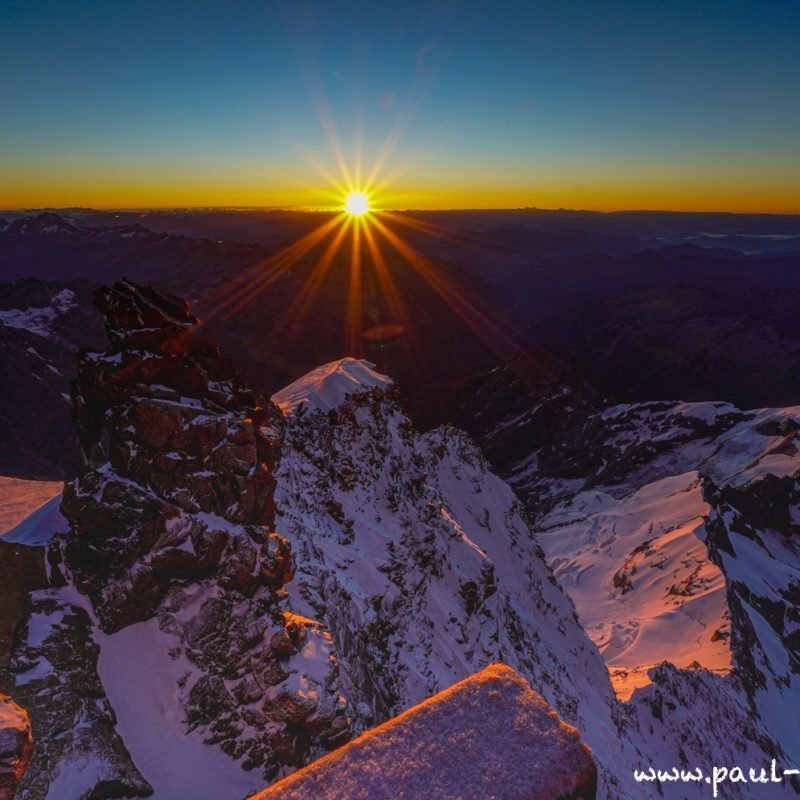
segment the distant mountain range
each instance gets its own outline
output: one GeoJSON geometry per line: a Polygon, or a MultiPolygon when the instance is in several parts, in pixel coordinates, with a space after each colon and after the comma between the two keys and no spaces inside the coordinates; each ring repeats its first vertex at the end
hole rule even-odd
{"type": "MultiPolygon", "coordinates": [[[[535,387],[556,377],[580,388],[582,396],[623,402],[662,399],[702,401],[724,399],[746,407],[792,404],[800,388],[800,255],[721,248],[719,242],[746,248],[754,241],[768,250],[777,242],[789,247],[800,228],[796,217],[638,213],[605,215],[579,212],[415,212],[387,216],[387,223],[425,258],[429,275],[411,267],[392,248],[383,246],[387,272],[401,305],[390,302],[384,283],[369,266],[363,270],[357,311],[363,335],[347,343],[351,251],[345,243],[321,279],[315,273],[321,249],[307,253],[288,269],[279,271],[259,290],[279,248],[310,232],[331,215],[256,211],[95,212],[75,209],[69,214],[14,215],[0,225],[0,303],[11,316],[0,324],[1,369],[18,376],[19,394],[44,397],[52,410],[64,401],[76,349],[94,341],[100,326],[90,305],[91,287],[123,276],[182,292],[252,386],[266,393],[320,364],[347,355],[363,355],[394,376],[413,417],[423,426],[458,419],[473,380],[523,352],[525,382],[535,387]],[[49,359],[64,377],[37,377],[36,365],[21,364],[44,346],[43,336],[7,323],[35,308],[23,280],[49,281],[44,293],[53,298],[72,281],[85,282],[73,301],[86,323],[46,345],[62,353],[49,359]],[[233,312],[225,306],[238,290],[242,298],[233,312]]],[[[38,412],[40,430],[64,443],[57,456],[38,447],[34,425],[15,397],[17,390],[0,400],[0,411],[18,445],[4,449],[5,470],[35,477],[57,477],[74,470],[78,463],[65,412],[38,412]]],[[[537,402],[538,393],[516,386],[523,394],[507,403],[537,402]]]]}

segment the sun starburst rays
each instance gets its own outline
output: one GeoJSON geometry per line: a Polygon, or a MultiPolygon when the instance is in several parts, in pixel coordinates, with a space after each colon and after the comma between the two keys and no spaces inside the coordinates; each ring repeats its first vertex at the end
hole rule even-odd
{"type": "Polygon", "coordinates": [[[466,290],[443,266],[424,257],[399,231],[403,227],[433,237],[452,239],[469,245],[469,238],[401,213],[375,209],[365,194],[355,191],[345,195],[341,211],[331,216],[311,231],[226,285],[207,305],[202,314],[206,320],[231,317],[258,300],[279,281],[300,280],[296,288],[290,287],[290,299],[272,327],[272,336],[277,342],[285,336],[294,341],[304,334],[305,325],[318,303],[331,303],[331,291],[343,310],[342,355],[363,356],[367,345],[381,346],[381,332],[391,332],[390,338],[401,337],[409,353],[421,369],[424,365],[424,349],[409,305],[417,299],[405,296],[410,284],[398,271],[403,264],[427,285],[449,311],[463,322],[492,352],[508,354],[516,349],[514,332],[495,320],[481,298],[466,290]],[[366,320],[364,295],[367,277],[383,308],[380,322],[366,320]],[[323,288],[330,277],[332,289],[323,294],[323,288]],[[383,250],[387,247],[394,254],[392,262],[383,250]]]}
{"type": "Polygon", "coordinates": [[[270,331],[275,342],[287,337],[293,341],[304,334],[306,323],[321,303],[340,307],[343,321],[342,355],[361,356],[368,346],[383,347],[386,341],[400,341],[421,369],[426,364],[420,327],[410,309],[420,300],[415,294],[422,282],[430,288],[439,301],[491,349],[498,352],[513,349],[514,334],[493,320],[481,297],[465,290],[460,282],[439,265],[421,255],[400,232],[401,228],[425,237],[452,241],[463,247],[483,247],[479,237],[466,233],[455,233],[417,215],[388,210],[387,165],[412,120],[423,93],[414,92],[399,113],[382,147],[369,165],[364,164],[364,139],[361,125],[356,126],[352,164],[348,164],[329,103],[316,76],[309,75],[313,102],[330,149],[331,166],[326,166],[314,152],[303,156],[330,188],[318,196],[327,198],[327,209],[320,225],[226,284],[205,301],[202,313],[205,320],[226,319],[259,302],[271,288],[282,282],[281,296],[287,298],[270,331]]]}

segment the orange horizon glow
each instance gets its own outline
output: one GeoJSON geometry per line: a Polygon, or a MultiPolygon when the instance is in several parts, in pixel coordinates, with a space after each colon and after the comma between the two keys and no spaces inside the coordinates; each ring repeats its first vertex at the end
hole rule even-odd
{"type": "MultiPolygon", "coordinates": [[[[692,201],[685,197],[670,197],[668,192],[651,199],[634,195],[627,198],[617,192],[599,193],[595,201],[586,196],[541,194],[533,191],[524,195],[462,191],[453,193],[420,191],[404,193],[393,202],[382,203],[382,209],[389,211],[427,211],[436,212],[459,211],[581,211],[601,213],[646,212],[800,215],[800,207],[796,193],[782,197],[756,199],[753,194],[733,199],[728,192],[718,199],[713,196],[692,201]]],[[[263,192],[232,195],[200,197],[194,194],[168,193],[145,194],[136,192],[131,197],[115,195],[104,200],[93,201],[88,197],[70,194],[48,198],[38,196],[22,199],[0,196],[0,214],[34,212],[50,209],[57,210],[84,209],[102,212],[141,212],[211,210],[229,211],[262,210],[269,212],[336,213],[343,209],[342,202],[317,202],[299,197],[271,197],[263,192]],[[155,196],[157,200],[148,202],[147,196],[155,196]]]]}
{"type": "Polygon", "coordinates": [[[180,174],[167,184],[162,176],[144,170],[134,177],[126,170],[115,170],[101,181],[98,173],[73,174],[55,168],[48,180],[18,167],[5,175],[0,191],[0,211],[18,212],[27,210],[85,208],[101,211],[150,211],[184,209],[256,209],[335,212],[343,209],[348,193],[360,191],[380,200],[380,209],[400,211],[563,209],[602,212],[638,211],[800,214],[800,197],[792,174],[770,174],[743,179],[707,177],[705,182],[682,175],[662,176],[646,181],[600,175],[584,184],[567,175],[561,180],[550,172],[509,182],[499,172],[495,176],[481,174],[489,170],[476,169],[476,177],[455,184],[449,176],[418,166],[417,170],[431,173],[424,180],[408,174],[380,177],[374,167],[362,182],[339,165],[337,178],[311,156],[302,166],[303,177],[286,176],[286,181],[258,180],[258,169],[249,175],[192,177],[180,174]]]}

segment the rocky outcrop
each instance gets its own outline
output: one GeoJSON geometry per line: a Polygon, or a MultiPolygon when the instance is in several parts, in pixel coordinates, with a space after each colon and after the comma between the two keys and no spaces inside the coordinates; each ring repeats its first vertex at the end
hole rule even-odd
{"type": "Polygon", "coordinates": [[[340,750],[283,780],[251,800],[340,800],[392,800],[398,796],[412,800],[484,800],[488,797],[522,800],[592,800],[596,797],[597,771],[587,748],[581,744],[576,729],[564,724],[518,673],[498,663],[432,697],[390,721],[367,732],[340,750]]]}
{"type": "Polygon", "coordinates": [[[9,660],[12,654],[15,636],[20,625],[28,613],[30,592],[45,587],[47,583],[44,548],[38,548],[7,542],[0,538],[0,607],[3,611],[0,615],[0,691],[10,691],[14,683],[7,670],[9,660]]]}
{"type": "Polygon", "coordinates": [[[19,785],[32,755],[33,746],[28,716],[24,710],[5,695],[0,695],[0,800],[14,800],[19,785]]]}
{"type": "Polygon", "coordinates": [[[72,397],[85,468],[66,488],[61,509],[71,528],[49,544],[49,588],[34,593],[26,622],[21,627],[11,667],[16,679],[15,697],[30,710],[38,748],[20,797],[42,799],[82,759],[93,764],[92,770],[78,770],[88,782],[80,791],[144,796],[163,789],[163,755],[179,740],[184,761],[173,766],[195,798],[213,790],[185,752],[211,750],[232,774],[257,785],[348,740],[351,731],[330,634],[318,623],[290,612],[284,587],[296,572],[289,541],[272,530],[274,471],[283,420],[271,403],[260,403],[241,383],[233,367],[204,335],[183,300],[123,281],[96,294],[111,344],[105,352],[83,352],[72,397]],[[137,735],[142,712],[157,691],[161,688],[147,741],[137,735]],[[131,667],[142,660],[142,645],[160,666],[144,683],[131,667]]]}
{"type": "Polygon", "coordinates": [[[230,362],[204,337],[184,301],[133,284],[121,283],[98,293],[98,305],[104,314],[111,344],[107,352],[83,354],[74,393],[76,420],[86,468],[79,478],[67,485],[61,510],[73,526],[64,553],[80,588],[91,597],[103,628],[109,632],[150,617],[174,582],[217,575],[223,586],[251,594],[260,588],[277,592],[293,573],[289,551],[277,535],[265,535],[274,519],[272,467],[280,419],[274,408],[257,406],[251,392],[243,388],[230,362]]]}

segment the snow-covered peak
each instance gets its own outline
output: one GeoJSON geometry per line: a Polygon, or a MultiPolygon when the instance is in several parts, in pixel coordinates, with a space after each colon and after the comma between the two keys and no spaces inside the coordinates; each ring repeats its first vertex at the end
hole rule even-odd
{"type": "Polygon", "coordinates": [[[296,413],[302,406],[307,411],[323,410],[328,411],[341,405],[350,395],[376,387],[388,387],[392,382],[391,378],[374,371],[375,364],[363,359],[347,357],[318,367],[274,394],[271,399],[286,416],[296,413]]]}

